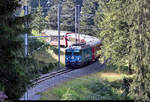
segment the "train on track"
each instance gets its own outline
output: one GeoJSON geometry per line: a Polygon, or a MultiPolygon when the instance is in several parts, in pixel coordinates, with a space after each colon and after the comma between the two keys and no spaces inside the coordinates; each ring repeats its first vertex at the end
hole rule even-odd
{"type": "MultiPolygon", "coordinates": [[[[60,34],[60,45],[61,47],[65,47],[72,46],[74,43],[75,45],[76,40],[79,41],[79,38],[76,39],[76,35],[78,34],[74,33],[65,31],[61,31],[60,34]]],[[[58,31],[54,30],[43,30],[42,32],[42,36],[51,36],[51,37],[46,39],[46,41],[50,43],[50,45],[57,46],[58,44],[58,31]]],[[[83,39],[89,35],[84,35],[83,33],[80,37],[80,41],[81,43],[85,43],[86,41],[83,39]]]]}
{"type": "MultiPolygon", "coordinates": [[[[101,49],[102,43],[98,38],[91,36],[83,34],[80,35],[80,38],[78,38],[76,33],[67,32],[63,31],[61,31],[60,34],[60,45],[66,47],[67,47],[65,51],[65,63],[66,67],[73,68],[80,67],[88,64],[97,60],[101,55],[101,49]]],[[[51,45],[57,46],[58,44],[58,33],[57,31],[49,30],[45,30],[43,34],[47,34],[52,36],[49,40],[51,45]]]]}
{"type": "Polygon", "coordinates": [[[84,44],[80,43],[76,44],[74,44],[71,46],[67,48],[66,47],[65,56],[65,61],[66,67],[73,68],[80,67],[91,63],[97,60],[101,55],[101,47],[102,45],[100,41],[95,41],[88,43],[84,44]]]}

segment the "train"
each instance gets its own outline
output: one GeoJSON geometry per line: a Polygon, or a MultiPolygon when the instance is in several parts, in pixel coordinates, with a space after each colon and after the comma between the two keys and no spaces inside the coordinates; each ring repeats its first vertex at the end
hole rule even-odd
{"type": "MultiPolygon", "coordinates": [[[[77,68],[86,65],[95,61],[101,56],[101,49],[102,43],[98,38],[91,36],[83,34],[80,34],[80,38],[76,36],[79,34],[65,31],[61,31],[60,34],[60,46],[65,47],[65,66],[69,68],[77,68]]],[[[52,36],[46,40],[50,43],[50,45],[57,46],[58,46],[58,31],[52,30],[44,30],[42,34],[44,36],[52,36]]]]}
{"type": "Polygon", "coordinates": [[[74,44],[71,46],[67,48],[66,47],[65,54],[65,63],[66,67],[71,68],[78,68],[91,63],[95,61],[97,61],[97,60],[101,55],[101,48],[102,44],[100,40],[96,39],[93,39],[93,41],[86,42],[86,44],[84,43],[80,43],[74,44]]]}
{"type": "MultiPolygon", "coordinates": [[[[89,35],[82,34],[80,35],[80,39],[78,38],[76,38],[77,33],[74,33],[66,31],[61,31],[60,34],[60,45],[61,47],[65,47],[65,48],[69,46],[73,46],[71,45],[75,44],[76,41],[83,43],[86,43],[85,39],[83,39],[89,35]]],[[[49,42],[51,44],[49,45],[58,46],[58,31],[56,30],[43,30],[42,32],[42,36],[51,36],[51,37],[46,39],[46,42],[49,42]]]]}

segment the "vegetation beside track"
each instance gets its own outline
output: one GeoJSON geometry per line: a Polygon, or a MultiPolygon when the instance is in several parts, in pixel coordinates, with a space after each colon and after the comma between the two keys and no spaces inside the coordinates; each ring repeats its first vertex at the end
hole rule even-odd
{"type": "MultiPolygon", "coordinates": [[[[35,70],[36,74],[35,72],[36,76],[40,73],[40,74],[44,74],[49,72],[56,68],[57,68],[58,64],[57,55],[56,55],[58,52],[58,48],[55,47],[50,45],[48,42],[44,42],[46,41],[44,40],[48,38],[36,38],[32,39],[30,38],[28,39],[29,41],[29,55],[28,59],[29,58],[36,60],[36,63],[33,65],[35,66],[33,70],[34,72],[35,70]],[[40,50],[37,50],[38,49],[40,50]]],[[[39,36],[41,35],[37,32],[39,31],[33,30],[32,31],[33,36],[39,36]]],[[[62,68],[64,65],[64,64],[62,61],[61,64],[62,68]]],[[[63,53],[62,50],[61,53],[63,53]]]]}
{"type": "MultiPolygon", "coordinates": [[[[10,70],[2,70],[1,75],[2,75],[1,80],[2,83],[0,83],[0,92],[1,90],[5,92],[9,99],[17,99],[21,97],[27,89],[27,86],[30,86],[31,83],[28,81],[32,80],[37,77],[41,74],[44,74],[49,72],[53,70],[58,67],[58,62],[53,55],[53,51],[54,52],[57,53],[58,49],[55,47],[49,45],[44,42],[42,42],[42,39],[28,39],[29,43],[28,49],[29,53],[29,55],[25,61],[24,56],[24,42],[23,35],[21,35],[16,38],[16,39],[19,43],[20,41],[18,51],[15,52],[16,56],[13,61],[12,67],[14,67],[10,70]],[[43,45],[44,45],[46,45],[45,46],[37,51],[36,51],[31,55],[30,55],[32,51],[33,51],[43,45]],[[5,84],[5,80],[10,80],[12,80],[6,83],[8,84],[5,84]],[[8,74],[3,74],[3,73],[7,73],[8,74]],[[4,81],[3,79],[4,77],[5,79],[4,81]],[[52,53],[48,53],[51,52],[52,52],[52,53]],[[13,74],[11,73],[13,72],[13,74]],[[11,71],[12,69],[12,72],[11,71]]],[[[3,64],[3,68],[5,68],[7,64],[3,64]]],[[[64,64],[61,64],[61,66],[64,66],[64,64]]],[[[9,68],[10,66],[6,67],[9,68]]]]}
{"type": "Polygon", "coordinates": [[[86,76],[66,82],[61,85],[55,87],[46,91],[47,92],[41,93],[41,100],[129,100],[130,98],[130,97],[126,95],[124,88],[123,83],[124,78],[129,78],[134,76],[128,75],[127,74],[122,72],[123,73],[119,73],[115,71],[115,67],[106,66],[108,67],[106,68],[100,72],[90,75],[91,76],[86,76]]]}

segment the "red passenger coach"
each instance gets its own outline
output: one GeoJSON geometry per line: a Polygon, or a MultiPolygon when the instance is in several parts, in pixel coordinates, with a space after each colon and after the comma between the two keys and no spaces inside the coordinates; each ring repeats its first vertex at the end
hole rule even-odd
{"type": "Polygon", "coordinates": [[[98,53],[101,49],[102,44],[100,43],[98,44],[97,44],[94,46],[92,46],[92,60],[94,61],[98,59],[101,55],[102,54],[98,53]]]}
{"type": "MultiPolygon", "coordinates": [[[[95,37],[83,34],[80,34],[80,39],[76,38],[77,34],[78,33],[74,33],[65,31],[61,31],[60,34],[60,46],[65,47],[71,46],[76,43],[76,39],[77,41],[78,42],[84,44],[89,44],[91,46],[92,50],[92,58],[94,62],[98,57],[100,57],[99,50],[100,52],[101,46],[102,45],[100,40],[95,37]]],[[[51,37],[46,39],[46,41],[50,43],[50,45],[57,46],[58,46],[58,31],[54,30],[44,30],[43,32],[42,30],[42,35],[45,36],[51,36],[51,37]]]]}
{"type": "MultiPolygon", "coordinates": [[[[43,30],[42,32],[42,36],[44,34],[46,36],[50,36],[50,38],[48,38],[45,40],[51,44],[49,45],[58,46],[58,38],[59,40],[58,35],[58,31],[54,30],[43,30]],[[48,39],[49,39],[49,40],[48,41],[48,39]]],[[[66,40],[66,31],[61,31],[60,34],[60,46],[68,47],[67,46],[66,43],[67,45],[66,40]]]]}
{"type": "MultiPolygon", "coordinates": [[[[79,39],[76,39],[76,33],[67,32],[65,31],[61,31],[60,34],[60,46],[67,47],[73,45],[71,44],[75,44],[76,40],[79,41],[79,39]]],[[[54,30],[44,30],[43,32],[42,30],[42,35],[45,36],[51,36],[51,37],[46,39],[47,42],[50,42],[50,45],[57,46],[58,46],[58,31],[54,30]]],[[[81,39],[82,42],[85,42],[84,39],[81,39]]]]}
{"type": "Polygon", "coordinates": [[[96,61],[101,55],[101,51],[100,53],[102,44],[100,40],[94,37],[91,38],[94,40],[87,41],[87,44],[91,46],[92,50],[92,61],[96,61]]]}
{"type": "MultiPolygon", "coordinates": [[[[51,36],[51,40],[50,45],[57,46],[58,46],[58,36],[51,36]]],[[[65,40],[64,36],[60,36],[60,46],[62,46],[66,47],[65,40]]]]}

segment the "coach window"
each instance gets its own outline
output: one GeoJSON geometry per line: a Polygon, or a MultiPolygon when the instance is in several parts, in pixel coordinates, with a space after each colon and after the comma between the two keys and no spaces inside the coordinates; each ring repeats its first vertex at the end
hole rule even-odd
{"type": "Polygon", "coordinates": [[[64,37],[60,37],[60,40],[63,40],[64,37]]]}
{"type": "Polygon", "coordinates": [[[51,38],[52,42],[54,39],[53,35],[51,38]]]}
{"type": "Polygon", "coordinates": [[[58,37],[55,37],[55,40],[58,41],[58,37]]]}

